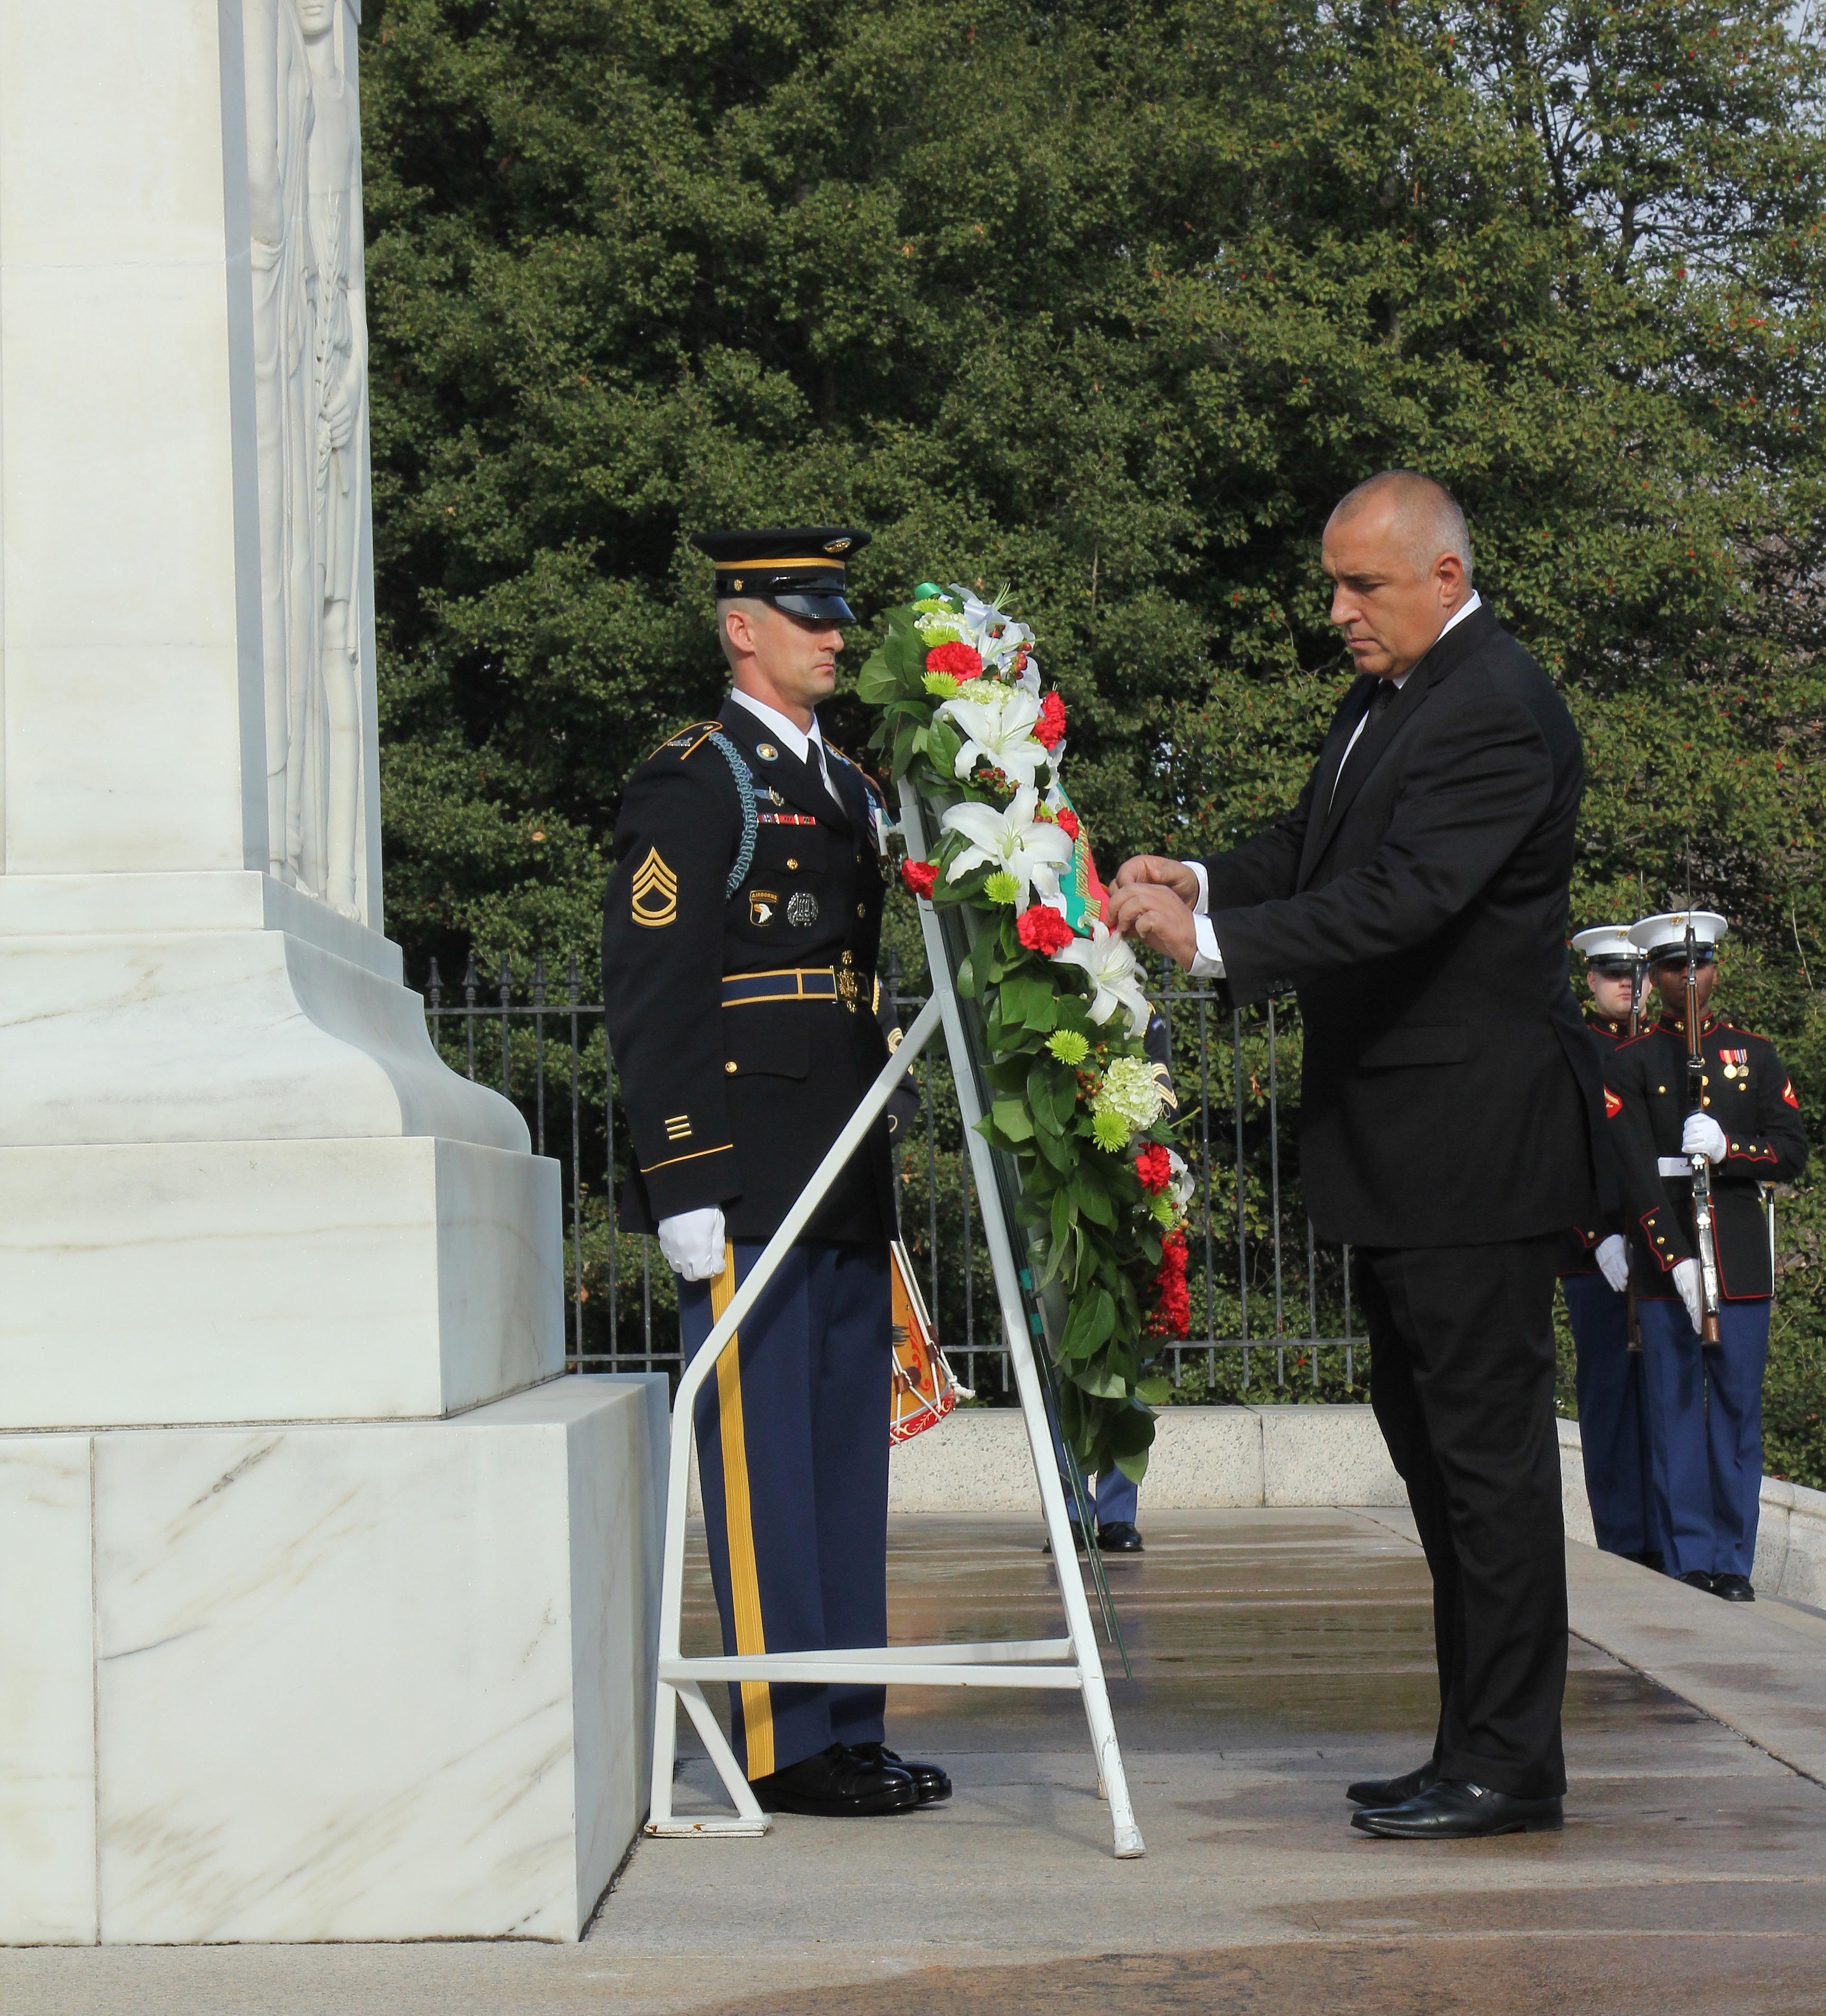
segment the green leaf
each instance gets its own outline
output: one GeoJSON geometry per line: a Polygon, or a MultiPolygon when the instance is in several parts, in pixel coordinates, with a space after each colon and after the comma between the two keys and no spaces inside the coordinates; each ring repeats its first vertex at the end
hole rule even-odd
{"type": "Polygon", "coordinates": [[[1033,1133],[1032,1122],[1024,1106],[1018,1100],[999,1098],[993,1103],[990,1117],[998,1132],[1010,1142],[1021,1142],[1031,1139],[1033,1133]]]}

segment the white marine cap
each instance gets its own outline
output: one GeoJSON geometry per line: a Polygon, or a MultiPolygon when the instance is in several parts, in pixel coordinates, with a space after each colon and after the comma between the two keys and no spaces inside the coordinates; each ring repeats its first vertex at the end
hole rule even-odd
{"type": "Polygon", "coordinates": [[[1603,970],[1631,970],[1641,964],[1643,955],[1630,937],[1630,927],[1622,923],[1593,927],[1573,934],[1572,946],[1583,956],[1588,965],[1603,970]]]}
{"type": "Polygon", "coordinates": [[[1630,939],[1646,954],[1651,965],[1668,962],[1684,957],[1687,925],[1691,922],[1696,954],[1702,963],[1716,958],[1716,945],[1728,931],[1727,920],[1720,913],[1698,911],[1664,914],[1643,919],[1630,929],[1630,939]]]}

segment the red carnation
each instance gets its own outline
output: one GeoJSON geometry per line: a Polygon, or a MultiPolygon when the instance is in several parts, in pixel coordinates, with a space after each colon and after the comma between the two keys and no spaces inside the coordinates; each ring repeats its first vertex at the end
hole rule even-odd
{"type": "Polygon", "coordinates": [[[1079,837],[1080,829],[1079,820],[1075,812],[1068,809],[1061,809],[1055,815],[1056,824],[1075,842],[1079,837]]]}
{"type": "Polygon", "coordinates": [[[962,681],[973,680],[980,675],[983,661],[976,650],[957,640],[936,646],[927,654],[926,668],[927,672],[948,674],[962,681]]]}
{"type": "Polygon", "coordinates": [[[1066,713],[1064,703],[1055,689],[1047,694],[1042,704],[1038,721],[1033,730],[1034,736],[1049,751],[1053,749],[1064,737],[1066,732],[1066,713]]]}
{"type": "Polygon", "coordinates": [[[1189,1256],[1187,1244],[1183,1233],[1176,1233],[1163,1244],[1162,1261],[1153,1283],[1154,1304],[1144,1325],[1144,1334],[1151,1338],[1179,1339],[1187,1336],[1190,1320],[1190,1294],[1186,1277],[1189,1256]]]}
{"type": "Polygon", "coordinates": [[[1043,904],[1035,904],[1022,913],[1017,920],[1017,933],[1021,945],[1049,958],[1072,941],[1075,934],[1068,923],[1056,909],[1043,904]]]}
{"type": "Polygon", "coordinates": [[[902,862],[901,867],[902,877],[907,888],[917,897],[930,899],[938,873],[937,862],[907,859],[902,862]]]}
{"type": "Polygon", "coordinates": [[[1144,1190],[1150,1193],[1158,1193],[1165,1191],[1172,1181],[1172,1166],[1169,1152],[1163,1145],[1154,1143],[1140,1152],[1136,1158],[1136,1170],[1144,1190]]]}

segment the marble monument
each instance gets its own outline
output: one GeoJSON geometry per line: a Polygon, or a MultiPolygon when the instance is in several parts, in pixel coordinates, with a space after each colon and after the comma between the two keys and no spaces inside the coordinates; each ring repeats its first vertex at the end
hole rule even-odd
{"type": "Polygon", "coordinates": [[[650,1699],[663,1381],[564,1378],[559,1179],[511,1103],[443,1067],[382,923],[356,0],[0,0],[0,1941],[577,1936],[637,1825],[650,1699]]]}

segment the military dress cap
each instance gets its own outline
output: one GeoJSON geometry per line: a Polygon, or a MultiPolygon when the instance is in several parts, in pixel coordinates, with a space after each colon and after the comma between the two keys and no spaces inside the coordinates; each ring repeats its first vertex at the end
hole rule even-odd
{"type": "Polygon", "coordinates": [[[1691,923],[1698,963],[1711,963],[1716,959],[1716,945],[1729,930],[1727,920],[1720,913],[1701,911],[1665,914],[1644,919],[1630,928],[1630,940],[1642,951],[1652,966],[1685,959],[1687,926],[1691,923]]]}
{"type": "Polygon", "coordinates": [[[1642,963],[1644,955],[1630,937],[1630,927],[1618,924],[1594,927],[1575,934],[1572,941],[1574,949],[1583,955],[1590,970],[1622,976],[1627,975],[1642,963]]]}
{"type": "Polygon", "coordinates": [[[843,624],[856,620],[846,599],[846,563],[870,542],[870,535],[852,527],[824,527],[710,531],[694,535],[692,543],[715,562],[717,597],[744,596],[762,599],[796,615],[843,624]]]}

